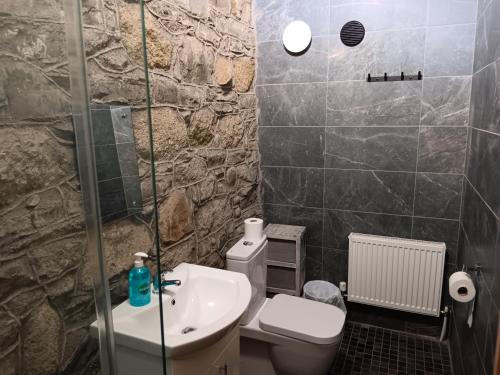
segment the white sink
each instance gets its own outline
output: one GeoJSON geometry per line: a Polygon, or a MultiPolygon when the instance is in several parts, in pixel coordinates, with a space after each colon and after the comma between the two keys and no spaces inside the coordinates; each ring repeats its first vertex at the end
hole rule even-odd
{"type": "MultiPolygon", "coordinates": [[[[182,281],[180,286],[168,286],[162,295],[163,307],[163,317],[165,337],[165,349],[168,358],[182,355],[209,345],[217,340],[236,324],[249,305],[251,294],[251,286],[245,274],[184,263],[176,267],[173,272],[168,274],[168,279],[174,279],[182,281]],[[195,329],[187,333],[182,332],[186,329],[195,329]]],[[[129,304],[128,300],[113,309],[113,321],[116,345],[121,346],[155,355],[161,355],[161,337],[159,303],[159,296],[152,293],[152,300],[149,305],[142,307],[134,307],[129,304]]],[[[95,321],[91,327],[92,334],[97,338],[97,327],[95,321]]]]}

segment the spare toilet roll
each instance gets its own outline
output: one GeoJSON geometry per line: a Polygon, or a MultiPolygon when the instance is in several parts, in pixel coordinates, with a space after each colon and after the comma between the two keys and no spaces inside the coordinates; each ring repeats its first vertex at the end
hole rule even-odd
{"type": "Polygon", "coordinates": [[[263,235],[263,220],[258,218],[249,218],[245,220],[244,221],[245,231],[244,235],[244,239],[247,241],[259,241],[262,239],[263,235]]]}
{"type": "Polygon", "coordinates": [[[449,279],[449,293],[452,298],[457,301],[465,303],[469,302],[473,300],[476,294],[476,290],[472,279],[468,273],[461,271],[452,274],[449,279]]]}

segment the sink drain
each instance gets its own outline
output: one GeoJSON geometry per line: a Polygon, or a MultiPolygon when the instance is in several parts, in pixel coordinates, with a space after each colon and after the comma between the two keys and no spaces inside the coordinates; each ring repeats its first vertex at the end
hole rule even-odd
{"type": "Polygon", "coordinates": [[[186,327],[184,328],[183,328],[181,332],[183,333],[181,334],[186,334],[190,332],[192,332],[196,330],[196,328],[192,327],[186,327]]]}

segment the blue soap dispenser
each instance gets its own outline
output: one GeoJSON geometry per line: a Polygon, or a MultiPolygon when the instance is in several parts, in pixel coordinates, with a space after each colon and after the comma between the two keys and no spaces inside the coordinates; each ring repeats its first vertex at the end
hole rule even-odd
{"type": "Polygon", "coordinates": [[[147,305],[151,302],[151,278],[149,269],[144,264],[144,259],[148,257],[147,253],[139,252],[134,254],[136,258],[134,262],[134,266],[129,273],[129,301],[132,306],[139,307],[147,305]]]}

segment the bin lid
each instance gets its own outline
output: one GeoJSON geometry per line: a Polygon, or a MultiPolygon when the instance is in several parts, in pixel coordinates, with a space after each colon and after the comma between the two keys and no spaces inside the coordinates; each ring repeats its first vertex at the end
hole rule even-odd
{"type": "Polygon", "coordinates": [[[314,281],[309,281],[305,284],[303,288],[304,292],[307,296],[312,298],[316,300],[322,301],[330,299],[336,294],[337,287],[333,284],[329,282],[322,280],[312,280],[314,281]]]}
{"type": "Polygon", "coordinates": [[[260,320],[259,324],[260,328],[266,331],[277,334],[316,344],[330,344],[339,339],[342,332],[345,320],[345,315],[343,311],[334,306],[298,297],[282,294],[278,294],[273,297],[265,306],[260,316],[260,320]]]}

